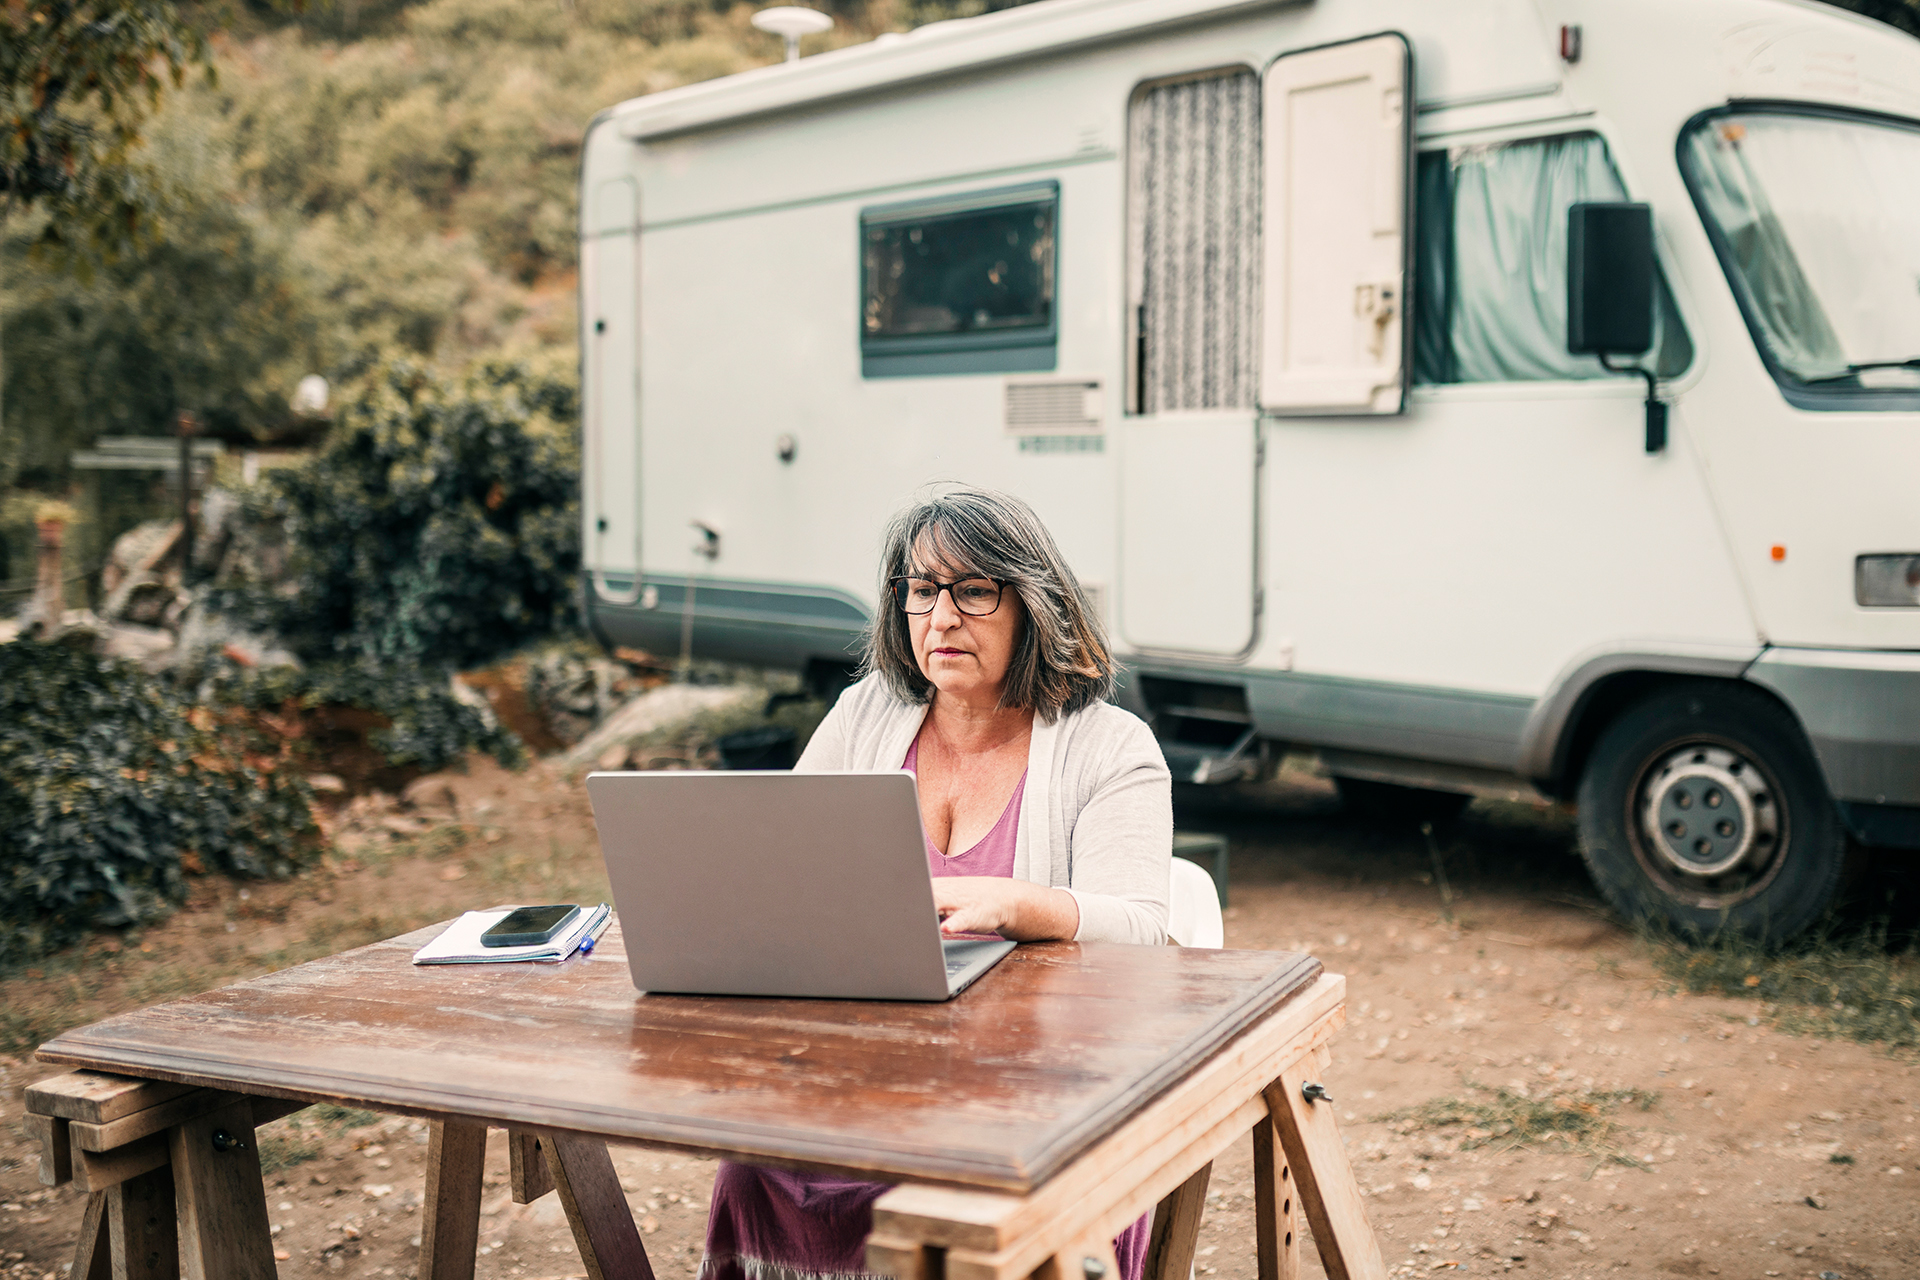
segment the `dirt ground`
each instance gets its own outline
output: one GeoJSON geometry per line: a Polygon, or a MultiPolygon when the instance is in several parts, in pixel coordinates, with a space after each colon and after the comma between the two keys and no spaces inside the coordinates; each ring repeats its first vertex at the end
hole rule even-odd
{"type": "MultiPolygon", "coordinates": [[[[1344,812],[1327,783],[1292,773],[1254,797],[1180,796],[1181,826],[1227,834],[1233,845],[1228,946],[1305,950],[1350,979],[1350,1018],[1327,1078],[1389,1267],[1396,1275],[1464,1274],[1898,1278],[1920,1276],[1920,1061],[1851,1042],[1800,1038],[1770,1028],[1757,1002],[1675,993],[1641,943],[1604,914],[1572,855],[1572,820],[1561,811],[1480,803],[1436,832],[1451,903],[1443,903],[1430,849],[1416,830],[1344,812]],[[1446,1097],[1489,1102],[1499,1088],[1518,1101],[1574,1091],[1641,1091],[1609,1112],[1616,1128],[1588,1147],[1553,1139],[1523,1146],[1488,1127],[1424,1127],[1388,1116],[1446,1097]]],[[[605,888],[582,789],[539,765],[517,776],[477,762],[469,774],[415,788],[414,808],[362,803],[338,818],[341,853],[326,866],[283,885],[199,881],[190,907],[160,926],[93,945],[0,985],[0,1029],[20,1057],[0,1060],[0,1276],[63,1280],[82,1203],[73,1189],[42,1190],[20,1122],[22,1088],[51,1070],[31,1063],[30,1046],[70,1024],[310,958],[501,900],[600,900],[605,888]]],[[[427,1132],[412,1119],[316,1108],[260,1131],[281,1275],[413,1276],[427,1132]]],[[[712,1162],[675,1155],[616,1149],[615,1163],[662,1280],[697,1271],[712,1162]]],[[[531,1280],[581,1274],[556,1196],[525,1207],[509,1202],[503,1134],[491,1137],[478,1275],[486,1280],[531,1280]]],[[[1196,1270],[1206,1278],[1253,1280],[1252,1159],[1244,1142],[1216,1162],[1196,1270]]]]}

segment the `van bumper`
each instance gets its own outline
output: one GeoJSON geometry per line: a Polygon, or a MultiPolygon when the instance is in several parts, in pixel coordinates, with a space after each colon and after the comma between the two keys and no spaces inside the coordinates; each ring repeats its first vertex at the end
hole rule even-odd
{"type": "Polygon", "coordinates": [[[1920,652],[1769,648],[1746,671],[1746,677],[1776,693],[1797,716],[1808,735],[1830,790],[1858,838],[1876,843],[1920,846],[1920,652]]]}

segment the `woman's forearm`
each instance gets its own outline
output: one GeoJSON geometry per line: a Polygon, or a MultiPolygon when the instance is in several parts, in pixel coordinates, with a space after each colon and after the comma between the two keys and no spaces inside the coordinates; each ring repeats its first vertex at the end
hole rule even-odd
{"type": "Polygon", "coordinates": [[[994,933],[1016,941],[1070,940],[1079,932],[1079,904],[1070,892],[1017,880],[992,877],[936,877],[933,882],[935,902],[945,934],[994,933]]]}
{"type": "Polygon", "coordinates": [[[1013,921],[1009,927],[1001,929],[1002,936],[1018,941],[1071,940],[1078,932],[1080,918],[1078,902],[1073,895],[1064,889],[1035,885],[1021,881],[1008,881],[1024,890],[1013,921]]]}

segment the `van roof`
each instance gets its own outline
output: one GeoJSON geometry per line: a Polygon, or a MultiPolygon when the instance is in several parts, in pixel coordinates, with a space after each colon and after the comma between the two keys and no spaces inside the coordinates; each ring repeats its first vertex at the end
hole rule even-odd
{"type": "Polygon", "coordinates": [[[811,103],[851,96],[938,77],[960,70],[1003,64],[1155,31],[1198,24],[1243,13],[1298,4],[1304,0],[1042,0],[1003,11],[929,24],[906,34],[888,33],[869,42],[642,97],[619,104],[610,113],[621,136],[636,140],[661,138],[811,103]]]}

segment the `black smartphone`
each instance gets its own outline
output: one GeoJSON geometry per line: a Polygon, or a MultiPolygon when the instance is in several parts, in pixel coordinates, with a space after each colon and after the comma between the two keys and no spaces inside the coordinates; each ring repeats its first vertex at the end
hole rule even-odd
{"type": "Polygon", "coordinates": [[[575,903],[518,907],[481,933],[482,946],[494,947],[529,946],[547,942],[566,927],[581,911],[575,903]]]}

